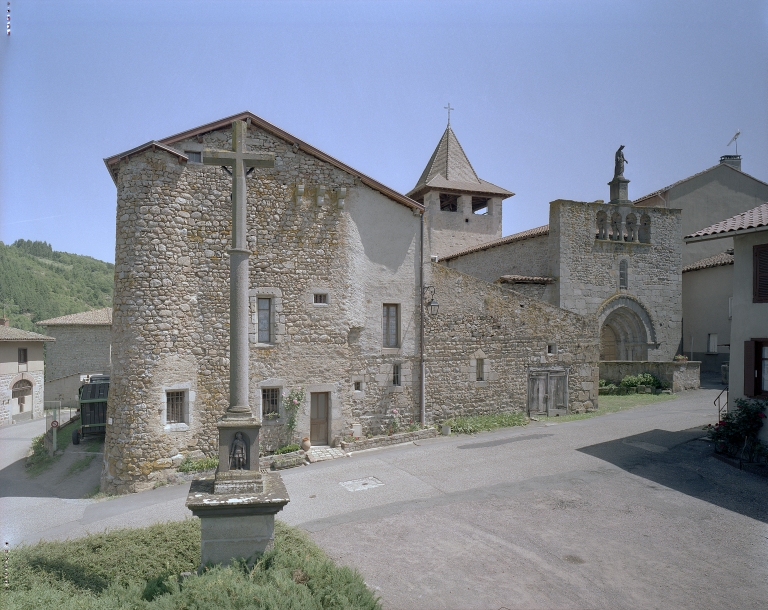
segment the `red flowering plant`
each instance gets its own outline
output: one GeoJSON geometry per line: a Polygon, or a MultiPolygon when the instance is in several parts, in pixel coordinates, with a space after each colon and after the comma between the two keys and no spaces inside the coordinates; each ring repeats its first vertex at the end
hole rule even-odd
{"type": "Polygon", "coordinates": [[[766,416],[765,412],[768,402],[760,400],[737,399],[735,408],[729,411],[722,420],[715,425],[710,425],[705,428],[709,437],[715,444],[715,451],[752,462],[756,459],[766,455],[766,449],[757,438],[766,416]]]}

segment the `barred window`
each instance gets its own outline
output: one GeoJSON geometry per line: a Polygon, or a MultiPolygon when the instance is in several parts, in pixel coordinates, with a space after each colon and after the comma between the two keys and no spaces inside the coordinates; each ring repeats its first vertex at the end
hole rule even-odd
{"type": "Polygon", "coordinates": [[[395,348],[399,346],[399,342],[398,313],[399,305],[395,304],[383,304],[383,311],[382,327],[383,331],[383,346],[386,348],[395,348]]]}
{"type": "Polygon", "coordinates": [[[18,364],[27,364],[28,360],[28,355],[27,348],[18,348],[18,364]]]}
{"type": "Polygon", "coordinates": [[[354,384],[354,391],[362,391],[362,382],[360,381],[355,381],[354,384]]]}
{"type": "Polygon", "coordinates": [[[620,288],[624,288],[624,289],[628,288],[628,261],[623,259],[620,263],[619,276],[620,280],[619,281],[620,288]]]}
{"type": "Polygon", "coordinates": [[[185,391],[168,391],[166,394],[166,424],[184,423],[184,413],[185,391]]]}
{"type": "Polygon", "coordinates": [[[257,309],[258,307],[258,343],[271,343],[272,338],[271,329],[271,321],[272,299],[268,298],[258,298],[257,309]]]}
{"type": "Polygon", "coordinates": [[[197,151],[184,151],[184,154],[188,157],[188,161],[194,163],[202,163],[201,152],[197,151]]]}
{"type": "Polygon", "coordinates": [[[280,397],[281,393],[280,388],[262,388],[262,416],[274,414],[279,416],[280,408],[280,397]]]}
{"type": "Polygon", "coordinates": [[[328,295],[325,293],[314,293],[314,303],[317,304],[327,304],[328,300],[328,295]]]}
{"type": "Polygon", "coordinates": [[[484,358],[476,358],[476,381],[485,381],[484,368],[484,358]]]}
{"type": "Polygon", "coordinates": [[[394,386],[401,386],[401,364],[394,364],[393,369],[392,382],[394,386]]]}

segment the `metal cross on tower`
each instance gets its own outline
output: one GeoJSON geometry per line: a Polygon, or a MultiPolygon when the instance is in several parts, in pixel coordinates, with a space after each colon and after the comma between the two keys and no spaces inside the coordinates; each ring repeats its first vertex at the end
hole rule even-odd
{"type": "Polygon", "coordinates": [[[455,110],[455,108],[452,108],[449,102],[448,105],[445,107],[444,107],[448,112],[448,126],[450,126],[450,114],[451,110],[455,110]]]}
{"type": "Polygon", "coordinates": [[[247,189],[246,182],[246,167],[255,167],[268,168],[274,167],[274,153],[249,153],[245,151],[245,140],[247,132],[246,122],[238,120],[232,123],[232,151],[205,150],[202,155],[202,160],[205,165],[232,166],[232,247],[228,252],[230,256],[230,403],[227,411],[231,413],[250,413],[249,398],[249,347],[248,343],[249,301],[248,295],[250,250],[246,246],[247,227],[246,218],[247,189]]]}

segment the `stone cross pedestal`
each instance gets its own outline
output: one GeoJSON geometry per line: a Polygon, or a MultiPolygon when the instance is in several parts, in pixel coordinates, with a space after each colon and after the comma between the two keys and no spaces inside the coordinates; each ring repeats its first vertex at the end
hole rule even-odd
{"type": "Polygon", "coordinates": [[[271,546],[274,535],[274,516],[290,501],[279,474],[262,475],[259,468],[259,433],[262,421],[254,415],[249,404],[249,346],[248,342],[249,306],[249,255],[246,239],[247,167],[274,167],[274,154],[248,153],[245,149],[247,126],[244,121],[234,121],[232,131],[232,151],[203,151],[203,164],[232,167],[232,248],[228,251],[230,258],[230,399],[226,413],[219,421],[219,466],[214,477],[198,477],[192,482],[186,505],[201,521],[201,565],[227,563],[239,557],[252,561],[271,546]]]}

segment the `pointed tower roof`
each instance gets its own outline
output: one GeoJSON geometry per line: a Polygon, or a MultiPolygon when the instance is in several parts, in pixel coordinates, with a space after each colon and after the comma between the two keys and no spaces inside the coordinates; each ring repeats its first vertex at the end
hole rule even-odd
{"type": "Polygon", "coordinates": [[[420,197],[424,192],[433,189],[441,189],[499,196],[505,198],[515,194],[479,178],[468,159],[449,123],[446,129],[422,174],[413,190],[407,195],[412,198],[420,197]]]}

